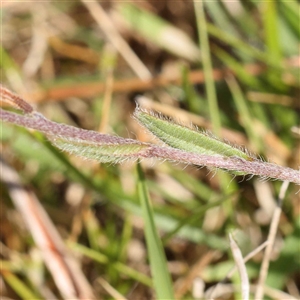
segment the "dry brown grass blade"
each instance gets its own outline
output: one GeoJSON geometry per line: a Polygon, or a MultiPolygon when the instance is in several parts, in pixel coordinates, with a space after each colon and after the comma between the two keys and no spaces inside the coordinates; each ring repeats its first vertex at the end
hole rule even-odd
{"type": "MultiPolygon", "coordinates": [[[[77,82],[79,83],[58,87],[54,87],[29,94],[25,97],[33,102],[42,102],[50,99],[54,101],[62,101],[70,97],[80,97],[78,98],[92,97],[105,91],[105,83],[99,82],[93,82],[83,83],[77,82]]],[[[118,93],[144,91],[150,90],[159,87],[164,87],[172,84],[177,85],[183,84],[179,74],[165,76],[167,75],[162,74],[148,80],[144,80],[137,78],[120,80],[113,83],[113,93],[118,93]]],[[[203,83],[204,81],[204,73],[200,70],[199,70],[189,72],[189,80],[192,84],[203,83]]],[[[265,69],[264,67],[257,64],[251,64],[243,66],[250,74],[257,75],[262,73],[265,69]]],[[[231,69],[226,68],[222,69],[213,69],[213,76],[215,81],[223,80],[228,72],[232,73],[231,69]]]]}
{"type": "Polygon", "coordinates": [[[233,256],[235,262],[240,276],[241,283],[241,287],[242,299],[244,300],[248,300],[249,298],[249,280],[246,267],[243,259],[242,254],[237,244],[233,239],[231,234],[229,234],[230,244],[231,249],[233,256]]]}
{"type": "Polygon", "coordinates": [[[285,181],[282,185],[280,191],[277,207],[276,208],[273,215],[272,220],[270,227],[268,238],[269,243],[266,248],[260,271],[258,283],[254,299],[263,299],[264,293],[264,284],[267,276],[271,255],[279,223],[282,208],[282,203],[289,184],[289,182],[285,181]]]}
{"type": "Polygon", "coordinates": [[[89,11],[97,23],[106,35],[109,40],[119,52],[127,62],[135,73],[137,74],[137,76],[143,80],[148,80],[153,77],[150,72],[140,59],[137,56],[128,45],[127,43],[121,36],[115,27],[113,23],[101,6],[97,1],[93,0],[82,0],[83,3],[89,11]]]}
{"type": "Polygon", "coordinates": [[[33,77],[37,73],[41,66],[43,62],[48,49],[48,45],[47,41],[49,33],[49,28],[45,25],[47,16],[47,9],[49,9],[49,4],[45,6],[45,4],[37,3],[34,5],[30,6],[30,9],[33,20],[32,32],[30,50],[23,64],[23,72],[26,77],[33,77]]]}
{"type": "Polygon", "coordinates": [[[113,72],[112,70],[108,70],[106,73],[106,87],[104,95],[102,110],[102,113],[100,117],[100,122],[98,131],[104,133],[106,132],[107,126],[109,121],[108,119],[110,114],[110,110],[112,99],[112,90],[114,79],[113,72]]]}
{"type": "MultiPolygon", "coordinates": [[[[235,286],[231,284],[222,284],[214,294],[213,298],[211,293],[209,292],[215,287],[211,287],[208,291],[209,296],[207,296],[203,299],[211,300],[220,299],[232,299],[227,295],[230,295],[234,293],[239,291],[239,287],[235,286]]],[[[265,287],[265,295],[272,299],[289,300],[299,300],[299,297],[294,297],[294,296],[279,290],[273,289],[275,288],[265,287]]],[[[256,289],[256,285],[250,285],[250,289],[251,293],[254,293],[256,289]]],[[[253,299],[257,300],[259,299],[254,298],[253,299]]],[[[265,299],[261,299],[259,300],[264,300],[265,299]]]]}
{"type": "MultiPolygon", "coordinates": [[[[23,96],[33,102],[40,102],[52,100],[55,101],[63,101],[70,97],[77,97],[82,98],[89,97],[93,97],[105,91],[105,83],[99,82],[94,82],[82,83],[78,83],[59,87],[54,87],[29,93],[23,96]]],[[[125,79],[114,82],[112,87],[113,93],[118,93],[144,91],[150,90],[159,87],[164,87],[172,84],[176,85],[180,85],[182,81],[179,75],[167,76],[163,74],[152,78],[150,77],[146,80],[137,78],[129,79],[125,79]]],[[[255,76],[261,74],[267,69],[259,64],[248,64],[243,67],[249,74],[255,76]]],[[[204,81],[204,73],[200,70],[196,70],[189,73],[189,80],[192,84],[203,83],[204,81]]],[[[232,74],[234,72],[228,68],[213,69],[213,77],[216,82],[224,79],[228,73],[232,74]]],[[[287,65],[291,65],[291,61],[287,60],[287,65]]]]}
{"type": "MultiPolygon", "coordinates": [[[[224,279],[219,283],[211,287],[206,291],[205,296],[206,294],[206,299],[212,299],[217,298],[218,293],[223,289],[219,287],[221,287],[225,284],[226,280],[229,280],[234,274],[237,270],[237,266],[235,265],[228,273],[224,279]]],[[[268,245],[268,241],[266,241],[255,249],[249,253],[244,257],[243,262],[244,264],[261,251],[268,245]]]]}
{"type": "Polygon", "coordinates": [[[126,298],[117,291],[106,281],[102,278],[98,278],[97,281],[108,294],[115,299],[120,300],[127,300],[127,298],[126,298]]]}
{"type": "Polygon", "coordinates": [[[98,64],[100,59],[100,55],[95,51],[89,48],[64,42],[63,40],[56,36],[51,36],[48,40],[50,46],[58,53],[66,57],[91,64],[98,64]]]}
{"type": "Polygon", "coordinates": [[[175,295],[176,299],[179,299],[183,297],[191,288],[193,284],[195,278],[197,278],[201,273],[207,265],[211,264],[211,262],[219,256],[219,252],[217,251],[209,251],[200,258],[194,265],[191,269],[187,276],[179,281],[178,282],[175,286],[175,295]]]}
{"type": "Polygon", "coordinates": [[[0,158],[0,179],[7,185],[10,196],[15,206],[18,210],[27,225],[28,229],[31,233],[35,242],[42,254],[44,262],[52,276],[62,296],[66,299],[95,299],[91,288],[80,268],[79,264],[67,250],[64,243],[52,222],[32,191],[27,191],[22,184],[18,174],[6,163],[0,158]]]}

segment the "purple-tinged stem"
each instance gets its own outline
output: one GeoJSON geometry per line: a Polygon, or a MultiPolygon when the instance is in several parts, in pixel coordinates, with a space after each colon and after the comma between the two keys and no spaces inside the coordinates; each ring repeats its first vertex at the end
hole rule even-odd
{"type": "Polygon", "coordinates": [[[7,122],[22,126],[28,128],[34,129],[49,135],[60,137],[67,139],[69,138],[98,143],[105,144],[112,144],[116,143],[129,144],[144,144],[136,140],[130,139],[125,139],[121,137],[113,136],[105,134],[102,134],[96,131],[86,130],[63,124],[56,123],[47,119],[40,114],[35,112],[31,114],[23,115],[16,114],[11,112],[0,109],[0,119],[7,122]]]}
{"type": "Polygon", "coordinates": [[[87,148],[89,143],[98,143],[99,146],[107,144],[124,145],[124,144],[139,145],[144,145],[148,147],[140,152],[133,153],[131,158],[157,158],[180,162],[213,168],[218,168],[261,176],[267,178],[272,178],[295,183],[300,185],[300,171],[270,163],[268,163],[258,160],[249,161],[234,156],[226,157],[219,155],[202,155],[173,148],[144,143],[134,140],[103,134],[93,131],[85,130],[70,126],[53,122],[36,113],[21,115],[0,109],[0,119],[7,122],[34,129],[43,132],[51,137],[60,137],[66,140],[71,139],[78,139],[79,141],[87,141],[87,148]]]}
{"type": "Polygon", "coordinates": [[[147,151],[147,155],[144,157],[155,157],[168,160],[175,161],[209,167],[215,168],[219,168],[233,171],[237,171],[249,174],[256,175],[269,178],[279,179],[279,180],[292,182],[300,185],[300,172],[297,170],[258,160],[250,161],[235,157],[216,156],[206,155],[201,155],[172,148],[166,147],[157,146],[153,146],[147,151]]]}

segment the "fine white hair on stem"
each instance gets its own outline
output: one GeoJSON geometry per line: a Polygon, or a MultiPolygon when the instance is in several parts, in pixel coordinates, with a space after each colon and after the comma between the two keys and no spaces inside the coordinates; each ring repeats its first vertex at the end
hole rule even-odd
{"type": "Polygon", "coordinates": [[[260,160],[250,155],[244,150],[239,150],[238,147],[233,147],[211,136],[178,124],[172,122],[168,123],[164,118],[157,118],[148,113],[147,111],[139,108],[135,111],[135,117],[139,119],[140,123],[146,127],[168,146],[157,145],[150,143],[144,143],[137,140],[119,137],[57,123],[49,120],[34,111],[32,107],[25,101],[0,85],[1,97],[21,109],[23,115],[0,109],[0,119],[4,121],[28,128],[34,129],[44,133],[51,139],[56,141],[56,145],[60,146],[65,150],[84,157],[104,162],[112,162],[119,163],[129,159],[137,159],[150,158],[166,160],[179,163],[200,166],[205,166],[210,169],[222,169],[232,172],[237,175],[244,175],[248,174],[260,176],[263,179],[267,180],[271,178],[300,184],[300,171],[281,166],[260,160]]]}

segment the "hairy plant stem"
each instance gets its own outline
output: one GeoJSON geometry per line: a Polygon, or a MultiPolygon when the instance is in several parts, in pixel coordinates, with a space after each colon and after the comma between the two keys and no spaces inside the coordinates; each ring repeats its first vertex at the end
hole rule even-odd
{"type": "MultiPolygon", "coordinates": [[[[217,168],[240,173],[260,176],[265,179],[271,178],[300,184],[300,171],[270,163],[265,162],[238,150],[234,147],[230,148],[228,144],[220,145],[222,142],[208,135],[201,137],[201,133],[184,127],[180,128],[180,124],[172,124],[158,119],[154,120],[156,115],[149,115],[151,124],[154,121],[155,125],[153,129],[150,123],[145,124],[142,117],[138,120],[151,131],[155,135],[156,130],[165,133],[171,137],[176,139],[176,143],[165,146],[141,142],[136,140],[103,134],[94,131],[81,129],[75,127],[57,123],[49,120],[39,113],[34,111],[30,104],[21,98],[0,85],[1,98],[12,105],[19,108],[24,114],[20,114],[0,109],[0,119],[4,121],[28,128],[34,129],[44,133],[55,145],[61,149],[88,159],[95,159],[101,162],[105,162],[118,163],[128,159],[151,158],[156,158],[170,161],[196,165],[201,167],[205,166],[213,169],[217,168]],[[199,144],[206,144],[203,151],[198,149],[199,144]],[[186,148],[186,143],[190,143],[191,147],[186,148]],[[198,133],[200,138],[196,137],[198,133]],[[185,139],[190,136],[188,140],[185,139]]],[[[138,107],[135,115],[142,114],[138,107]]]]}

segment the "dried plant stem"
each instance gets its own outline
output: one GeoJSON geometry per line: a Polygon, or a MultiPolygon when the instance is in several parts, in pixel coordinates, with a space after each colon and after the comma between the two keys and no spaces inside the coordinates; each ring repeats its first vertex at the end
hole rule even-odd
{"type": "Polygon", "coordinates": [[[242,254],[238,246],[234,240],[231,234],[229,234],[230,244],[231,249],[237,268],[239,272],[241,282],[242,298],[244,300],[248,300],[249,298],[249,291],[250,289],[249,284],[249,280],[245,264],[243,258],[242,254]]]}
{"type": "Polygon", "coordinates": [[[107,37],[114,46],[128,63],[136,74],[140,78],[144,80],[148,80],[152,78],[152,76],[150,72],[128,45],[128,44],[121,36],[115,27],[113,23],[101,6],[97,1],[93,0],[81,0],[93,17],[102,30],[103,30],[107,37]]]}
{"type": "Polygon", "coordinates": [[[49,271],[52,275],[54,281],[61,294],[64,299],[76,299],[80,300],[89,299],[96,299],[89,283],[80,268],[79,263],[67,250],[63,241],[54,225],[33,192],[25,189],[17,173],[0,157],[0,179],[7,185],[10,196],[14,204],[23,218],[27,227],[31,234],[38,248],[49,271]]]}
{"type": "Polygon", "coordinates": [[[126,298],[121,294],[110,284],[105,280],[103,278],[99,277],[100,278],[97,278],[96,282],[101,285],[112,298],[120,300],[127,300],[127,298],[126,298]]]}
{"type": "MultiPolygon", "coordinates": [[[[220,282],[214,286],[210,288],[207,292],[207,297],[205,298],[214,299],[216,296],[216,291],[220,283],[224,283],[232,277],[237,269],[237,268],[236,264],[228,273],[224,279],[220,282]]],[[[244,264],[248,261],[263,249],[269,244],[269,241],[265,241],[265,242],[249,253],[243,258],[243,262],[244,264]]]]}
{"type": "Polygon", "coordinates": [[[278,202],[278,204],[274,212],[270,227],[268,238],[269,243],[266,248],[263,259],[259,276],[259,278],[255,295],[254,299],[263,299],[264,293],[264,285],[267,275],[271,254],[273,247],[278,227],[280,217],[281,213],[282,202],[289,184],[289,182],[285,181],[282,185],[280,191],[278,202]]]}
{"type": "MultiPolygon", "coordinates": [[[[246,255],[243,260],[244,264],[245,263],[248,261],[263,249],[269,244],[269,241],[265,241],[265,242],[246,255]]],[[[232,268],[227,275],[226,278],[227,279],[231,278],[236,270],[237,270],[237,268],[236,266],[232,268]]],[[[224,279],[223,281],[225,281],[224,279]]]]}
{"type": "Polygon", "coordinates": [[[25,113],[31,113],[33,112],[33,108],[30,104],[25,101],[19,96],[15,94],[6,88],[1,85],[0,86],[1,100],[10,104],[20,109],[25,113]]]}
{"type": "Polygon", "coordinates": [[[106,128],[109,120],[110,111],[112,96],[112,88],[114,80],[113,71],[111,68],[105,72],[107,77],[106,80],[106,85],[102,107],[101,119],[99,127],[99,132],[106,132],[106,128]]]}

